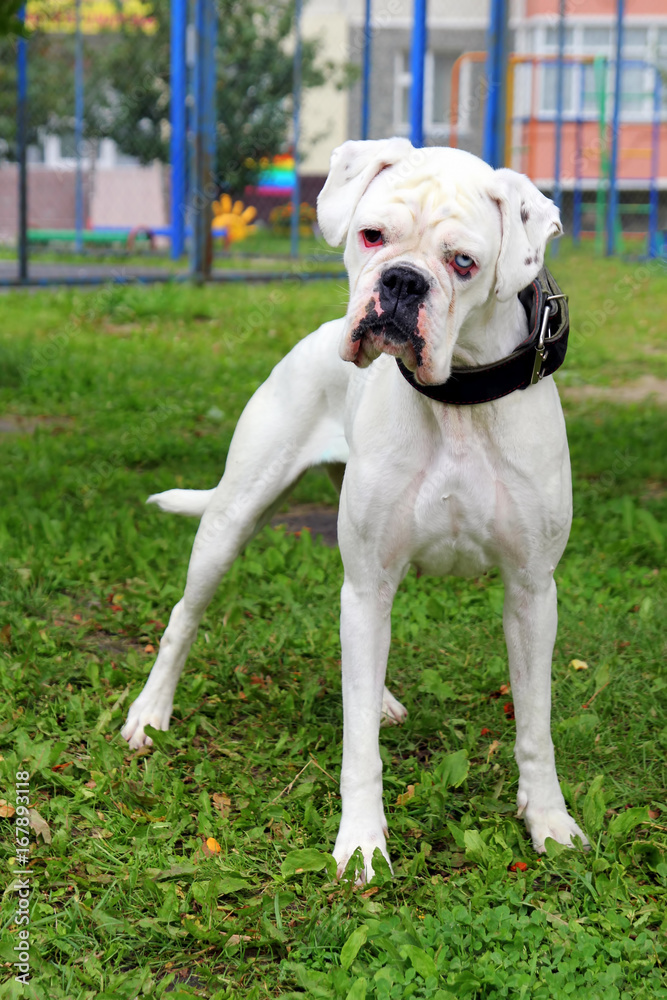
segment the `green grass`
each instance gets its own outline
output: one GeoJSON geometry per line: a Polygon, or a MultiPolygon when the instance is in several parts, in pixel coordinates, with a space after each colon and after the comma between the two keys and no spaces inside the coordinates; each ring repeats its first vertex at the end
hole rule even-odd
{"type": "MultiPolygon", "coordinates": [[[[49,825],[51,843],[30,829],[32,981],[26,989],[13,982],[16,908],[13,819],[3,819],[2,998],[267,997],[420,998],[631,1000],[665,997],[665,828],[664,619],[665,411],[653,404],[566,403],[575,485],[575,517],[570,543],[558,571],[560,622],[553,669],[553,728],[565,797],[593,843],[589,854],[551,848],[546,857],[535,857],[515,809],[517,776],[512,757],[513,729],[499,687],[507,681],[497,575],[474,581],[407,578],[395,602],[388,682],[410,711],[406,725],[381,732],[394,880],[384,870],[363,890],[333,881],[330,855],[336,833],[342,724],[338,628],[339,555],[311,538],[265,529],[233,567],[206,616],[177,693],[172,729],[148,752],[130,753],[118,733],[127,707],[143,685],[167,614],[181,594],[196,524],[144,507],[147,494],[176,485],[208,488],[218,480],[236,419],[248,397],[290,345],[316,324],[343,312],[343,285],[287,283],[267,286],[116,288],[85,292],[13,293],[0,298],[0,420],[32,418],[34,433],[1,433],[0,748],[4,798],[13,805],[15,772],[30,771],[30,804],[49,825]],[[222,845],[220,854],[205,854],[208,836],[222,845]]],[[[553,267],[571,299],[574,328],[562,383],[611,385],[667,370],[657,335],[667,306],[667,278],[662,270],[588,259],[565,248],[553,267]],[[593,336],[576,325],[609,300],[617,303],[593,336]],[[624,300],[627,274],[636,287],[624,300]]],[[[296,489],[296,501],[335,502],[326,477],[312,473],[296,489]]]]}

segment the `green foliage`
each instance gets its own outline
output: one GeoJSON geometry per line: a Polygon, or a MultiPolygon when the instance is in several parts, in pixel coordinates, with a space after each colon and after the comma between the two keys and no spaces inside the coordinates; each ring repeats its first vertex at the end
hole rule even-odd
{"type": "MultiPolygon", "coordinates": [[[[75,100],[74,77],[74,36],[33,31],[28,36],[27,102],[28,106],[27,140],[29,144],[38,142],[40,133],[45,130],[62,136],[73,141],[75,100]]],[[[106,77],[102,70],[103,47],[105,36],[84,39],[85,102],[84,109],[84,137],[93,144],[105,134],[97,111],[105,104],[107,89],[106,77]]],[[[16,159],[16,113],[17,91],[16,39],[0,37],[0,135],[6,144],[0,151],[3,158],[16,159]]]]}
{"type": "MultiPolygon", "coordinates": [[[[279,0],[270,4],[251,0],[219,0],[216,58],[217,149],[214,173],[215,186],[241,195],[246,185],[257,180],[257,161],[284,150],[290,129],[293,62],[290,47],[294,17],[294,0],[279,0]]],[[[152,0],[156,30],[151,34],[142,33],[128,23],[119,34],[104,33],[84,39],[85,111],[85,138],[93,144],[106,136],[114,139],[123,153],[136,157],[143,163],[169,160],[170,0],[152,0]]],[[[66,135],[74,130],[74,37],[36,32],[30,36],[28,94],[30,113],[29,142],[36,142],[40,129],[66,135]]],[[[0,134],[8,143],[7,156],[15,157],[16,61],[13,40],[0,40],[0,134]]],[[[346,87],[352,79],[347,64],[335,65],[318,59],[319,42],[304,38],[302,49],[302,87],[316,87],[331,79],[346,87]]]]}
{"type": "MultiPolygon", "coordinates": [[[[294,0],[279,0],[270,4],[245,0],[220,0],[218,5],[217,70],[216,96],[217,146],[214,180],[221,188],[239,194],[257,178],[257,162],[263,157],[271,157],[285,148],[290,125],[293,64],[289,43],[293,30],[294,0]]],[[[153,0],[158,29],[151,37],[129,30],[107,50],[105,73],[111,85],[109,99],[99,106],[98,131],[112,137],[124,152],[139,157],[141,161],[168,160],[169,108],[169,0],[153,0]],[[136,70],[129,77],[128,66],[136,70]]],[[[321,85],[327,78],[336,77],[346,68],[317,62],[318,42],[305,38],[302,48],[302,75],[304,88],[321,85]]]]}
{"type": "MultiPolygon", "coordinates": [[[[665,532],[664,410],[652,404],[566,402],[577,510],[571,540],[557,573],[561,614],[553,668],[553,731],[564,796],[593,843],[590,852],[563,850],[549,840],[547,855],[536,857],[515,811],[514,725],[496,694],[506,679],[497,576],[474,581],[405,578],[394,609],[388,685],[410,710],[406,724],[381,731],[392,878],[377,852],[370,886],[336,881],[331,851],[336,834],[342,726],[338,628],[339,554],[310,537],[267,528],[230,570],[202,624],[176,697],[172,727],[149,752],[131,753],[118,735],[127,707],[146,679],[170,607],[181,596],[195,524],[145,507],[147,494],[174,486],[205,487],[217,482],[237,417],[251,392],[302,333],[339,312],[341,295],[333,285],[295,282],[266,286],[115,288],[87,291],[18,292],[4,297],[0,349],[0,674],[4,695],[0,708],[1,797],[13,804],[16,770],[29,769],[31,805],[48,824],[50,844],[31,829],[32,993],[5,977],[0,998],[30,996],[60,1000],[178,996],[266,1000],[270,997],[570,1000],[650,1000],[667,996],[665,941],[666,922],[664,656],[665,589],[662,554],[639,511],[645,510],[665,532]],[[573,670],[574,657],[587,662],[588,670],[573,670]]],[[[2,962],[14,961],[13,825],[3,817],[2,962]]],[[[576,309],[614,272],[615,262],[600,262],[566,283],[576,309]]],[[[295,489],[296,502],[334,502],[326,477],[313,472],[295,489]]],[[[587,379],[607,378],[575,338],[569,371],[587,379]]],[[[637,334],[628,363],[633,375],[654,368],[637,334]]],[[[666,304],[663,278],[652,280],[645,302],[666,304]]],[[[621,319],[612,319],[607,338],[622,341],[621,319]]]]}
{"type": "Polygon", "coordinates": [[[23,24],[18,15],[23,4],[23,0],[0,0],[0,38],[10,35],[23,35],[25,31],[23,24]]]}

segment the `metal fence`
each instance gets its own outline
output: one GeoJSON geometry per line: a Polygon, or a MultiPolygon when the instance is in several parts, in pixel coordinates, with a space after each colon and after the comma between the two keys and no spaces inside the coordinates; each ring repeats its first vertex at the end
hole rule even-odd
{"type": "MultiPolygon", "coordinates": [[[[142,0],[124,0],[137,9],[132,32],[90,21],[89,0],[54,5],[28,4],[29,41],[0,40],[0,282],[35,281],[166,280],[175,277],[207,277],[212,249],[211,214],[225,182],[215,170],[216,126],[213,92],[220,79],[215,47],[215,0],[164,0],[159,24],[142,0]],[[113,105],[113,88],[123,89],[123,109],[113,105]],[[150,35],[149,58],[139,42],[150,35]]],[[[561,2],[553,0],[552,13],[504,36],[499,27],[507,13],[507,0],[492,0],[492,21],[485,49],[483,31],[450,32],[441,22],[429,27],[424,2],[416,3],[412,28],[372,22],[374,4],[365,0],[363,30],[350,33],[349,61],[359,63],[359,79],[348,93],[347,135],[380,138],[402,129],[418,142],[459,146],[526,173],[559,203],[567,232],[578,242],[588,240],[596,252],[646,256],[664,255],[667,224],[667,26],[623,24],[605,28],[586,27],[586,19],[560,17],[561,2]],[[464,39],[480,48],[462,48],[464,39]]],[[[263,257],[295,255],[300,214],[298,185],[292,196],[292,241],[261,244],[263,257]]],[[[298,152],[301,46],[295,46],[291,139],[298,152]]],[[[301,178],[302,194],[313,205],[322,178],[301,178]]],[[[317,248],[311,240],[305,244],[310,276],[317,275],[317,248]]],[[[216,247],[217,261],[230,255],[220,248],[229,235],[223,227],[216,247]]],[[[294,23],[299,40],[299,2],[294,23]]]]}

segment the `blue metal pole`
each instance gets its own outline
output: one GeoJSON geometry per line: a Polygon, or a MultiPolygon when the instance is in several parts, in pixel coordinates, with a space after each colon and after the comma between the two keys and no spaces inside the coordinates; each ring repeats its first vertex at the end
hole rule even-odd
{"type": "Polygon", "coordinates": [[[577,113],[575,137],[575,173],[573,219],[573,240],[575,244],[579,245],[581,234],[582,202],[582,151],[583,117],[585,94],[586,64],[582,61],[579,65],[579,83],[577,103],[577,113]]]}
{"type": "Polygon", "coordinates": [[[411,54],[410,124],[411,130],[410,138],[414,147],[423,147],[424,134],[423,125],[424,89],[424,74],[425,56],[427,44],[427,0],[414,0],[414,17],[411,54]]]}
{"type": "MultiPolygon", "coordinates": [[[[28,281],[27,203],[27,44],[26,39],[21,37],[18,42],[17,55],[17,81],[18,85],[17,104],[17,148],[19,191],[18,246],[19,281],[28,281]]],[[[20,20],[25,21],[25,4],[19,12],[20,20]]]]}
{"type": "MultiPolygon", "coordinates": [[[[565,19],[565,0],[560,0],[558,32],[557,80],[555,130],[554,188],[554,202],[560,211],[562,207],[561,163],[562,153],[563,100],[564,82],[565,19]]],[[[556,251],[559,242],[555,242],[552,252],[556,251]]]]}
{"type": "Polygon", "coordinates": [[[372,0],[366,0],[365,7],[364,45],[363,56],[362,101],[361,130],[361,138],[365,140],[369,138],[370,104],[371,55],[371,4],[372,0]]]}
{"type": "Polygon", "coordinates": [[[184,251],[186,199],[186,163],[187,147],[186,124],[186,92],[187,84],[185,54],[185,41],[187,26],[187,0],[171,0],[170,79],[170,112],[171,124],[170,147],[171,173],[171,259],[179,259],[184,251]]]}
{"type": "Polygon", "coordinates": [[[294,184],[292,194],[291,228],[290,235],[290,254],[293,259],[299,255],[300,192],[300,165],[299,158],[302,56],[301,16],[302,8],[302,0],[296,0],[295,7],[295,48],[293,72],[293,144],[294,166],[294,184]]]}
{"type": "Polygon", "coordinates": [[[662,83],[660,70],[656,67],[654,71],[655,77],[654,90],[651,155],[651,172],[649,197],[648,255],[652,258],[659,255],[658,238],[658,213],[659,205],[657,179],[659,173],[660,137],[661,87],[662,83]]]}
{"type": "Polygon", "coordinates": [[[75,11],[76,15],[75,36],[75,146],[76,166],[75,189],[75,250],[80,253],[83,249],[84,207],[83,188],[82,144],[83,140],[84,93],[83,60],[83,39],[81,23],[81,0],[76,0],[75,11]]]}
{"type": "Polygon", "coordinates": [[[618,201],[618,188],[617,183],[620,124],[622,92],[622,64],[624,0],[617,0],[616,47],[616,55],[611,144],[609,171],[609,193],[607,211],[606,253],[609,257],[614,254],[616,249],[616,228],[618,201]]]}
{"type": "Polygon", "coordinates": [[[195,61],[193,79],[193,136],[192,233],[191,275],[198,284],[210,279],[212,266],[212,202],[217,192],[214,166],[215,144],[215,54],[217,15],[215,0],[195,0],[195,61]]]}
{"type": "Polygon", "coordinates": [[[490,20],[487,41],[487,59],[486,66],[487,88],[487,98],[485,108],[482,158],[495,168],[502,166],[504,159],[504,99],[508,52],[508,13],[507,0],[491,0],[490,20]]]}

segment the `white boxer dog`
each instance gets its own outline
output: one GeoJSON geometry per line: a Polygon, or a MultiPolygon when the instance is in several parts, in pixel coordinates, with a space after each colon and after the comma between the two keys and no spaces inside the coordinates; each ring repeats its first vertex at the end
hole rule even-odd
{"type": "Polygon", "coordinates": [[[557,208],[524,176],[507,169],[495,170],[471,154],[448,148],[414,149],[406,139],[347,142],[333,152],[329,176],[318,200],[318,221],[327,243],[344,249],[351,293],[346,317],[327,323],[298,343],[254,394],[239,419],[219,486],[209,491],[171,490],[148,498],[163,510],[202,517],[190,560],[184,596],[174,608],[146,685],[131,707],[122,734],[133,749],[152,743],[144,728],[168,729],[176,685],[202,616],[225,572],[307,467],[345,463],[337,531],[345,571],[341,597],[342,684],[344,725],[341,784],[342,818],[334,850],[340,875],[357,847],[364,853],[362,879],[373,877],[372,857],[376,847],[388,858],[378,737],[381,718],[402,721],[407,711],[384,687],[390,636],[390,615],[395,592],[411,565],[428,574],[475,577],[498,565],[506,588],[503,619],[516,721],[515,755],[519,770],[518,807],[538,852],[544,852],[546,837],[566,845],[585,836],[567,811],[557,777],[550,728],[550,673],[557,622],[555,568],[567,542],[571,518],[571,484],[566,431],[556,386],[549,375],[522,389],[476,405],[454,405],[424,396],[431,386],[456,381],[459,365],[480,370],[512,353],[529,333],[529,319],[518,296],[540,273],[548,239],[562,232],[557,208]]]}

